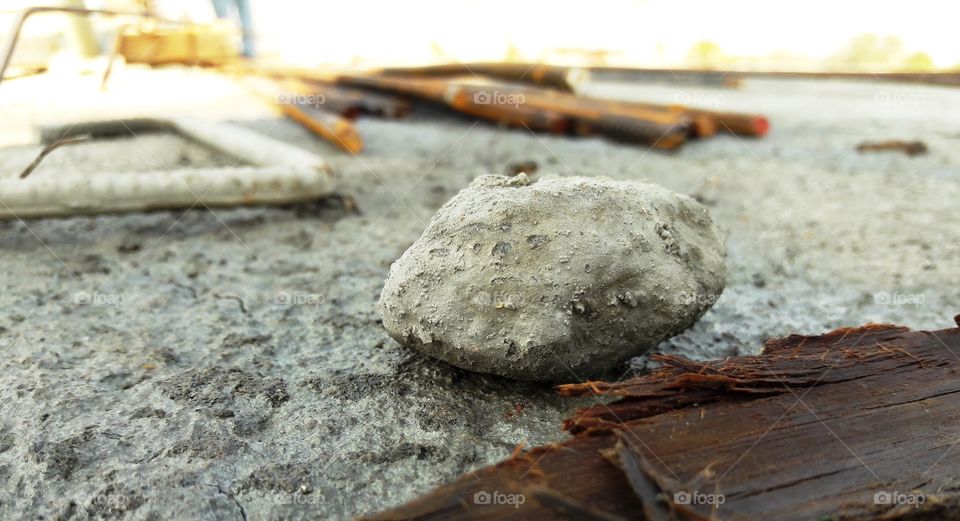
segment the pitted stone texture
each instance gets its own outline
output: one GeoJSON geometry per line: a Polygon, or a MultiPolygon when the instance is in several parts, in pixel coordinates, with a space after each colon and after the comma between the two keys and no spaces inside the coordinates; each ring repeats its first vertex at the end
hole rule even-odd
{"type": "Polygon", "coordinates": [[[462,368],[526,380],[571,381],[597,375],[691,326],[719,297],[725,280],[724,247],[720,233],[705,209],[692,199],[653,184],[586,177],[549,178],[533,184],[522,174],[516,177],[482,176],[440,208],[420,238],[392,266],[379,303],[385,328],[396,341],[462,368]]]}

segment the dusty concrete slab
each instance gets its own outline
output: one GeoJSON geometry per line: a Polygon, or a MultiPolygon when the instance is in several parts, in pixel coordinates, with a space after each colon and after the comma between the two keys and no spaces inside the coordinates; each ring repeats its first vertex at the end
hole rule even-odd
{"type": "MultiPolygon", "coordinates": [[[[517,443],[540,444],[563,438],[559,423],[575,405],[555,398],[549,387],[472,374],[400,348],[377,322],[376,302],[390,264],[419,236],[435,209],[479,174],[502,171],[510,162],[536,160],[542,172],[648,180],[701,199],[727,234],[728,286],[714,308],[690,331],[660,346],[664,351],[706,357],[757,351],[763,338],[874,321],[892,322],[930,329],[950,326],[945,318],[960,310],[960,146],[960,90],[848,82],[748,81],[742,91],[688,90],[689,102],[768,113],[775,130],[760,142],[722,136],[669,155],[594,139],[571,140],[498,129],[453,118],[359,122],[368,147],[359,159],[332,149],[289,123],[266,118],[243,124],[325,155],[339,171],[341,191],[353,195],[364,213],[357,217],[332,201],[289,208],[206,210],[0,224],[0,430],[0,517],[143,519],[342,519],[397,504],[459,474],[504,458],[517,443]],[[895,154],[859,155],[853,149],[860,140],[894,138],[926,140],[931,153],[913,158],[895,154]]],[[[95,172],[105,164],[137,167],[217,165],[225,160],[169,137],[153,136],[62,148],[32,175],[59,165],[95,172]]],[[[678,102],[675,91],[595,84],[593,92],[678,102]]],[[[10,176],[31,160],[35,146],[0,149],[0,173],[10,176]]]]}

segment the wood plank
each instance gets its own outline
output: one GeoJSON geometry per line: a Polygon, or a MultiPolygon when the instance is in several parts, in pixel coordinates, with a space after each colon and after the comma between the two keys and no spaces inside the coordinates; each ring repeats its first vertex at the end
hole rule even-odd
{"type": "Polygon", "coordinates": [[[656,357],[665,366],[651,374],[618,383],[589,382],[558,387],[562,395],[617,396],[620,400],[579,410],[564,426],[575,435],[564,443],[538,448],[462,477],[412,502],[369,518],[380,520],[421,519],[617,519],[740,520],[767,519],[960,519],[960,346],[960,328],[914,332],[898,326],[872,324],[858,328],[845,328],[817,336],[792,336],[767,342],[763,354],[703,362],[668,356],[656,357]]]}

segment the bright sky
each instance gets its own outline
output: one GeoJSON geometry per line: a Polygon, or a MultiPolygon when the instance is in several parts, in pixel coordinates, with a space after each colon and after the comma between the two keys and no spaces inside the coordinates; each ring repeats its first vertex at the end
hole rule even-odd
{"type": "Polygon", "coordinates": [[[900,36],[907,51],[925,51],[940,66],[960,65],[960,40],[956,26],[960,16],[960,3],[945,0],[877,1],[845,0],[811,0],[790,3],[765,0],[593,0],[589,2],[566,2],[558,0],[390,0],[306,1],[251,0],[265,48],[278,47],[299,61],[346,61],[355,56],[386,61],[427,61],[435,56],[430,47],[435,41],[444,51],[463,61],[502,58],[511,42],[526,59],[536,59],[552,48],[573,48],[617,50],[631,61],[671,63],[684,59],[690,47],[699,40],[712,40],[731,55],[763,55],[783,50],[819,58],[829,55],[862,33],[900,36]]]}
{"type": "MultiPolygon", "coordinates": [[[[261,51],[304,65],[327,63],[347,64],[358,57],[365,64],[424,63],[446,58],[464,61],[503,59],[511,45],[526,61],[554,57],[557,49],[607,50],[617,54],[623,63],[649,66],[681,65],[691,46],[702,39],[717,43],[727,54],[742,56],[764,56],[781,50],[821,59],[837,51],[858,35],[870,33],[900,37],[907,52],[925,51],[939,67],[960,65],[960,37],[956,28],[960,15],[960,2],[945,0],[812,0],[787,2],[764,0],[593,0],[586,2],[555,0],[250,0],[261,51]]],[[[153,0],[165,15],[176,18],[188,14],[199,21],[212,16],[211,4],[202,0],[153,0]]],[[[4,0],[4,9],[17,9],[25,4],[48,3],[29,0],[4,0]]],[[[124,0],[87,0],[88,7],[98,7],[124,0]]]]}

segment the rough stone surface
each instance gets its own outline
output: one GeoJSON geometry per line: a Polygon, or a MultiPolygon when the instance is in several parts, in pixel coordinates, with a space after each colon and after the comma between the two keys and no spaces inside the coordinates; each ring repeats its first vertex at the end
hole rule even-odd
{"type": "Polygon", "coordinates": [[[651,183],[582,177],[552,178],[531,184],[524,173],[516,177],[482,176],[439,209],[422,236],[392,266],[379,303],[385,329],[399,342],[462,368],[526,380],[578,381],[597,376],[693,324],[719,296],[725,283],[724,247],[719,230],[699,202],[651,183]]]}

